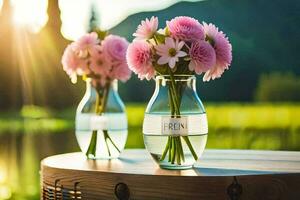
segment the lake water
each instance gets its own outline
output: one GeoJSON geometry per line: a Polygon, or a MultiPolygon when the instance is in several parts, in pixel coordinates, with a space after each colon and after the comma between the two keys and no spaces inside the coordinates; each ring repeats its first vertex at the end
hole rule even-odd
{"type": "Polygon", "coordinates": [[[0,199],[14,199],[18,200],[33,199],[39,199],[39,177],[40,161],[44,158],[51,155],[70,152],[79,151],[79,149],[74,135],[71,131],[68,133],[12,133],[0,133],[0,199]]]}

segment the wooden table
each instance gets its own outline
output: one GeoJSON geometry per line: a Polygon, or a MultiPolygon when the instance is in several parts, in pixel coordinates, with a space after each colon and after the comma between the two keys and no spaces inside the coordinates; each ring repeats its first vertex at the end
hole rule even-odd
{"type": "Polygon", "coordinates": [[[124,151],[119,159],[111,160],[87,160],[82,153],[74,153],[52,156],[43,160],[41,164],[41,179],[43,199],[73,199],[96,200],[126,199],[143,200],[184,199],[191,200],[195,199],[214,200],[238,199],[247,200],[271,200],[275,199],[300,200],[300,152],[274,151],[232,150],[205,150],[203,157],[197,163],[193,169],[185,170],[166,170],[160,169],[150,156],[146,150],[138,149],[124,151]]]}

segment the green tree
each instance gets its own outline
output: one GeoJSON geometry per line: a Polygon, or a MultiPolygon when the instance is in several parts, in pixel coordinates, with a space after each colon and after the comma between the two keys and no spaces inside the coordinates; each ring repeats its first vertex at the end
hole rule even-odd
{"type": "Polygon", "coordinates": [[[255,94],[255,98],[257,101],[278,102],[283,101],[287,102],[291,102],[300,101],[300,77],[295,76],[291,73],[280,73],[276,72],[269,74],[265,74],[261,76],[255,94]]]}

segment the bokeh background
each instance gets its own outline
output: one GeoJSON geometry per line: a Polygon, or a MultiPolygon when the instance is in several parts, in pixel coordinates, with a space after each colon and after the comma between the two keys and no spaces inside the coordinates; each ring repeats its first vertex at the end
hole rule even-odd
{"type": "MultiPolygon", "coordinates": [[[[203,21],[214,23],[228,35],[233,47],[233,62],[229,71],[226,71],[221,79],[205,83],[198,77],[197,90],[207,110],[209,122],[208,148],[253,149],[283,150],[294,151],[300,150],[300,58],[299,54],[300,40],[300,0],[275,0],[271,1],[257,0],[214,0],[200,1],[154,0],[149,1],[135,0],[0,0],[0,200],[9,199],[39,199],[39,164],[41,159],[51,155],[79,150],[74,134],[74,119],[76,107],[84,93],[85,86],[82,80],[74,86],[63,70],[60,62],[63,51],[67,44],[95,26],[123,36],[131,42],[133,33],[141,20],[154,15],[159,17],[161,27],[165,26],[165,21],[179,15],[188,15],[203,21]]],[[[126,105],[129,122],[129,135],[126,148],[144,148],[141,127],[145,107],[154,90],[154,82],[139,81],[135,75],[126,84],[120,83],[119,92],[126,105]]]]}

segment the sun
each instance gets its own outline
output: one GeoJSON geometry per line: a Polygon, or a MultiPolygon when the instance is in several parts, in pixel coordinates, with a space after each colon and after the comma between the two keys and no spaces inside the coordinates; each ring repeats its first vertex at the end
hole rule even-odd
{"type": "Polygon", "coordinates": [[[46,24],[48,20],[47,8],[48,6],[48,0],[10,0],[11,4],[13,8],[13,20],[14,24],[18,27],[25,27],[30,30],[30,31],[35,33],[40,31],[46,24]]]}

